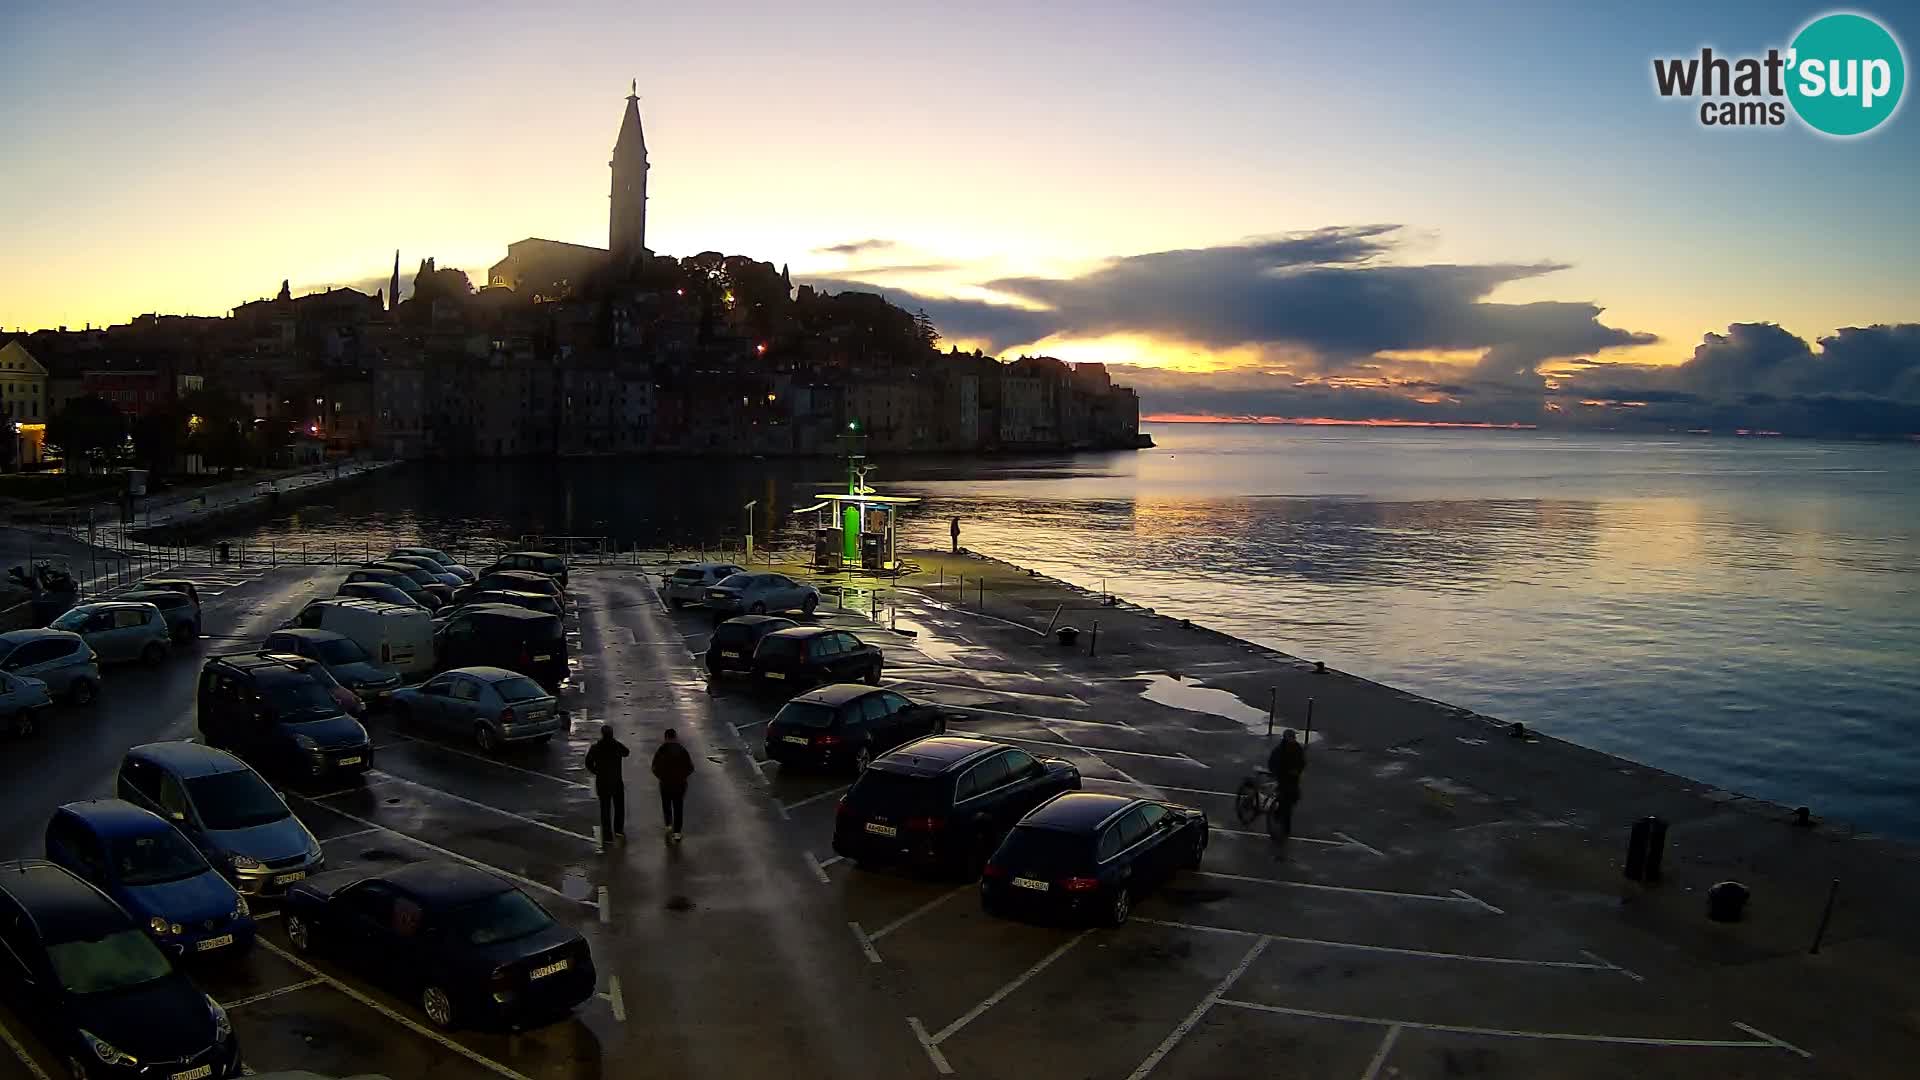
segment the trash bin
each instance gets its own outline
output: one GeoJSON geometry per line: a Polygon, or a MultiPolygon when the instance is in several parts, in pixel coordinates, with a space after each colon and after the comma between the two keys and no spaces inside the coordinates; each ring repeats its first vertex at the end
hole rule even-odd
{"type": "Polygon", "coordinates": [[[219,563],[225,564],[230,561],[230,542],[220,542],[217,546],[219,563]]]}
{"type": "Polygon", "coordinates": [[[1750,897],[1750,890],[1741,883],[1729,880],[1717,883],[1708,890],[1708,917],[1714,921],[1731,923],[1740,921],[1743,917],[1745,907],[1750,897]]]}
{"type": "Polygon", "coordinates": [[[1064,626],[1056,629],[1056,637],[1059,644],[1066,646],[1071,646],[1076,642],[1079,632],[1077,628],[1070,626],[1064,626]]]}
{"type": "Polygon", "coordinates": [[[1659,882],[1668,825],[1664,820],[1653,815],[1633,823],[1624,871],[1625,878],[1650,884],[1659,882]]]}

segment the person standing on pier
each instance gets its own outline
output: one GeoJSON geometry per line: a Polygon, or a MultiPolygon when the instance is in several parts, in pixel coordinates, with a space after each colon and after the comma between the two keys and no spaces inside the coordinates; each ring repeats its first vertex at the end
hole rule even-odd
{"type": "Polygon", "coordinates": [[[624,783],[621,764],[630,751],[615,738],[611,725],[603,725],[600,739],[593,744],[585,757],[585,768],[594,776],[596,792],[599,799],[601,822],[601,847],[604,852],[614,836],[624,838],[624,783]]]}
{"type": "Polygon", "coordinates": [[[1293,810],[1301,795],[1301,780],[1306,764],[1304,749],[1293,729],[1284,729],[1280,742],[1270,754],[1267,765],[1276,785],[1273,804],[1270,813],[1281,820],[1281,834],[1290,836],[1293,810]]]}
{"type": "Polygon", "coordinates": [[[950,529],[952,544],[952,553],[957,555],[960,535],[960,519],[957,515],[951,518],[950,529]]]}
{"type": "Polygon", "coordinates": [[[651,768],[659,783],[666,833],[670,842],[681,841],[684,815],[684,803],[688,782],[694,767],[690,754],[678,740],[676,730],[669,728],[662,733],[664,740],[654,755],[651,768]]]}

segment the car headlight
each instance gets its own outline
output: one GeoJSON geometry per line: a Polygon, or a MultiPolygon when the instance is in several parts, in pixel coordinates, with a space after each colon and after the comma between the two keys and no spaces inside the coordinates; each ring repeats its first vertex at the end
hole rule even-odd
{"type": "Polygon", "coordinates": [[[252,870],[262,868],[262,864],[259,860],[247,855],[237,853],[230,856],[230,863],[235,870],[252,870]]]}
{"type": "Polygon", "coordinates": [[[209,995],[206,1000],[215,1026],[215,1041],[224,1041],[231,1036],[232,1031],[231,1024],[225,1009],[221,1006],[209,995]]]}
{"type": "Polygon", "coordinates": [[[311,862],[323,859],[323,850],[318,840],[309,836],[309,846],[306,855],[307,860],[311,862]]]}
{"type": "Polygon", "coordinates": [[[250,907],[245,897],[241,895],[236,894],[236,907],[231,918],[237,919],[245,917],[250,914],[250,907]]]}
{"type": "Polygon", "coordinates": [[[151,933],[158,935],[166,935],[169,931],[169,924],[167,920],[159,916],[155,916],[150,918],[148,926],[151,933]]]}
{"type": "Polygon", "coordinates": [[[138,1061],[133,1055],[127,1054],[83,1029],[79,1032],[83,1040],[101,1062],[110,1066],[138,1066],[138,1061]]]}
{"type": "Polygon", "coordinates": [[[311,753],[318,749],[318,744],[312,737],[302,734],[295,734],[294,739],[295,745],[302,751],[311,753]]]}

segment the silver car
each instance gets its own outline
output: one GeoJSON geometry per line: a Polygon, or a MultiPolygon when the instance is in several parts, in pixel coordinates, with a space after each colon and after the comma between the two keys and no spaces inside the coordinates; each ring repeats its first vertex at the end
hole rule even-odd
{"type": "Polygon", "coordinates": [[[75,705],[85,705],[96,699],[101,683],[101,675],[95,654],[80,635],[64,631],[43,628],[12,631],[0,635],[0,671],[40,680],[48,685],[50,693],[75,705]]]}
{"type": "Polygon", "coordinates": [[[424,570],[449,588],[456,588],[468,583],[468,579],[459,576],[438,562],[427,557],[401,554],[393,554],[383,561],[389,563],[403,563],[424,570]]]}
{"type": "Polygon", "coordinates": [[[172,642],[170,629],[160,610],[151,603],[108,601],[78,605],[64,613],[50,624],[50,628],[79,634],[103,662],[140,661],[154,665],[164,660],[170,651],[172,642]]]}
{"type": "Polygon", "coordinates": [[[820,595],[813,587],[776,573],[762,572],[749,573],[743,572],[726,578],[706,591],[704,603],[719,618],[742,614],[766,614],[798,610],[810,616],[818,605],[820,595]]]}
{"type": "Polygon", "coordinates": [[[47,684],[37,679],[0,673],[0,725],[17,737],[31,736],[38,730],[41,713],[52,703],[47,684]]]}
{"type": "Polygon", "coordinates": [[[723,562],[685,563],[663,579],[663,591],[669,603],[675,608],[704,603],[709,589],[729,577],[743,572],[742,568],[734,564],[723,562]]]}
{"type": "Polygon", "coordinates": [[[395,548],[389,557],[401,555],[419,556],[432,560],[445,570],[461,578],[466,582],[472,582],[477,576],[474,571],[459,563],[446,553],[438,549],[414,546],[395,548]]]}
{"type": "Polygon", "coordinates": [[[461,667],[437,675],[418,686],[406,687],[392,693],[391,706],[396,722],[438,728],[450,733],[471,735],[482,752],[491,752],[506,744],[529,741],[545,741],[567,726],[554,697],[532,679],[517,672],[490,666],[461,667]]]}

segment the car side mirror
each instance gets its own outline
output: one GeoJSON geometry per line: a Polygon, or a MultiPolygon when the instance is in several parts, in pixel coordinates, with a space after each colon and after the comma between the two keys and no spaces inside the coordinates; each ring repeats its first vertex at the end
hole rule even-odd
{"type": "Polygon", "coordinates": [[[176,810],[169,812],[169,817],[170,820],[176,823],[183,824],[187,822],[187,818],[184,812],[176,810]]]}

